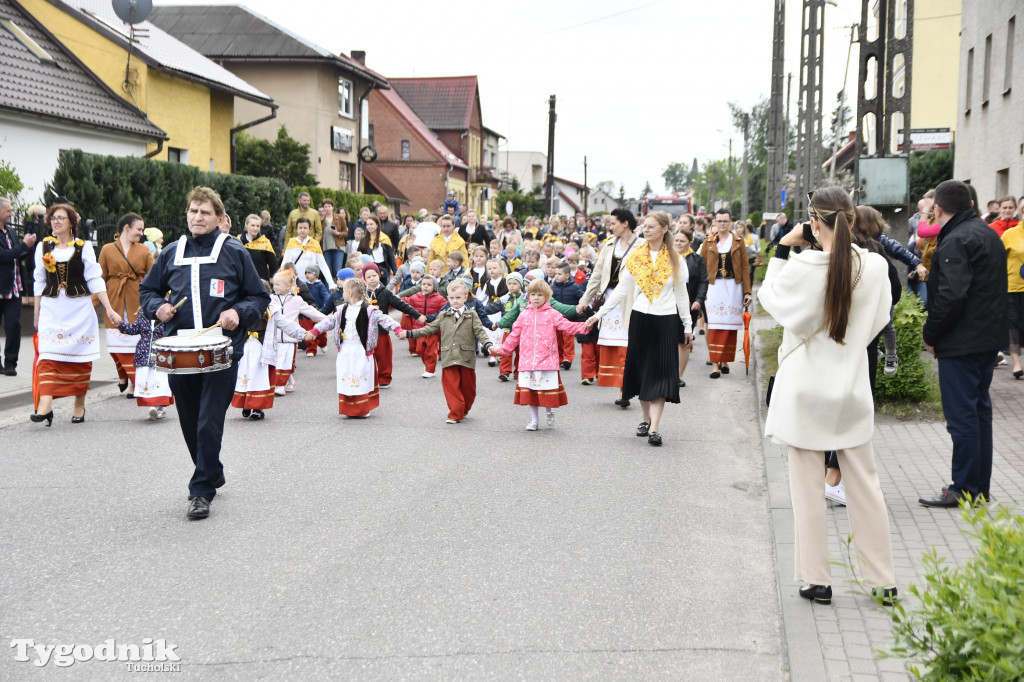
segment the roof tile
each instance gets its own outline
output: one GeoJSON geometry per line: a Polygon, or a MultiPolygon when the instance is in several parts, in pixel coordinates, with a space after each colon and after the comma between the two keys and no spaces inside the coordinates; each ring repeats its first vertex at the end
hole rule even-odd
{"type": "Polygon", "coordinates": [[[477,76],[414,78],[394,78],[388,79],[392,86],[425,123],[433,130],[467,130],[472,119],[473,108],[477,100],[478,86],[477,76]]]}

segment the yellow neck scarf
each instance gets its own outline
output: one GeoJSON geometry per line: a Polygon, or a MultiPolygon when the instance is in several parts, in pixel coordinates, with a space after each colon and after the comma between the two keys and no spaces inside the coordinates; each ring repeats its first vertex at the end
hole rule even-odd
{"type": "Polygon", "coordinates": [[[300,247],[301,250],[316,253],[322,253],[322,250],[318,242],[310,237],[304,245],[298,241],[298,238],[292,238],[286,247],[285,251],[300,247]]]}
{"type": "Polygon", "coordinates": [[[685,257],[694,253],[693,249],[692,248],[688,248],[685,253],[680,254],[680,257],[685,257]]]}
{"type": "Polygon", "coordinates": [[[645,244],[634,252],[627,261],[627,267],[643,294],[652,302],[657,299],[669,278],[674,274],[667,247],[660,248],[655,261],[652,257],[649,244],[645,244]]]}

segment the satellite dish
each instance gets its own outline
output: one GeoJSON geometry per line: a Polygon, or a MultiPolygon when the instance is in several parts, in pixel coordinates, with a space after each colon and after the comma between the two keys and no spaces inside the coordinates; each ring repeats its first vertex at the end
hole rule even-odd
{"type": "Polygon", "coordinates": [[[152,0],[113,0],[112,5],[115,13],[124,23],[135,24],[140,23],[148,18],[152,10],[152,0]]]}

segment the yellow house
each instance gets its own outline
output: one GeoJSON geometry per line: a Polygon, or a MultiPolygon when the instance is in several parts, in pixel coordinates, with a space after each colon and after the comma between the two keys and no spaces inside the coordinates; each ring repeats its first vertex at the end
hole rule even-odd
{"type": "Polygon", "coordinates": [[[916,0],[914,8],[914,39],[912,72],[911,107],[912,127],[916,129],[929,128],[948,128],[955,133],[958,118],[957,103],[959,64],[959,54],[962,0],[916,0]]]}
{"type": "Polygon", "coordinates": [[[148,119],[167,133],[168,140],[147,145],[147,156],[161,160],[184,163],[206,170],[228,172],[232,171],[232,140],[235,132],[275,116],[276,108],[272,98],[146,21],[136,24],[136,43],[129,48],[129,26],[115,15],[110,0],[74,0],[73,4],[55,0],[20,0],[23,8],[73,51],[76,57],[109,87],[144,113],[148,119]],[[234,100],[236,96],[263,106],[266,115],[249,124],[235,125],[234,100]]]}

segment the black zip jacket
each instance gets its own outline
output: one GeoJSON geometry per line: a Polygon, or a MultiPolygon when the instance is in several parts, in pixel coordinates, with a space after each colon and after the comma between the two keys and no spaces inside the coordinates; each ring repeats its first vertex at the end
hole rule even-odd
{"type": "Polygon", "coordinates": [[[954,357],[977,353],[997,351],[1005,346],[1008,336],[1006,255],[1003,243],[995,231],[978,217],[972,208],[956,214],[940,230],[927,285],[928,299],[927,303],[928,317],[923,330],[924,341],[935,348],[937,358],[954,357]]]}
{"type": "MultiPolygon", "coordinates": [[[[383,284],[379,284],[376,290],[367,292],[372,305],[376,305],[384,315],[388,315],[391,307],[405,314],[417,319],[422,315],[411,306],[392,292],[383,284]]],[[[381,331],[388,331],[381,327],[381,331]]]]}

